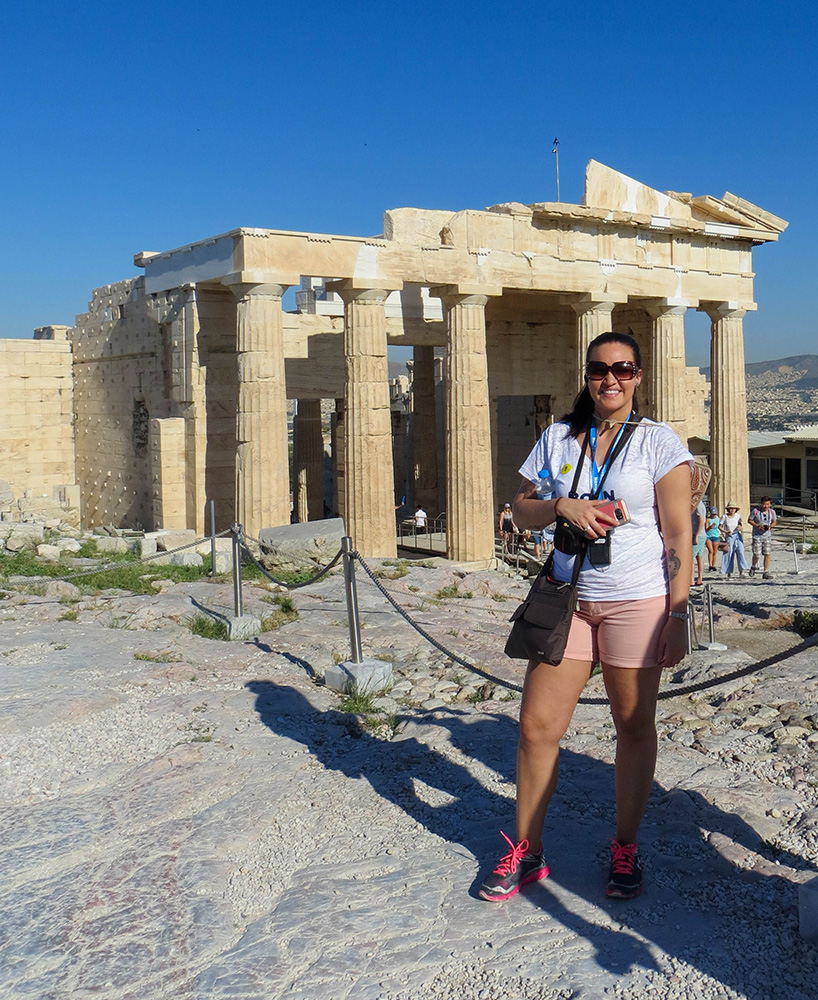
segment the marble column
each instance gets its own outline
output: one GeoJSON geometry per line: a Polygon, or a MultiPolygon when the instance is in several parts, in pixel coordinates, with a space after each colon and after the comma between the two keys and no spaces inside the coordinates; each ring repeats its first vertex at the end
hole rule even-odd
{"type": "Polygon", "coordinates": [[[388,377],[386,322],[384,303],[391,289],[351,287],[352,281],[334,283],[332,287],[339,292],[345,303],[344,345],[346,368],[346,385],[344,429],[345,489],[345,524],[354,546],[365,557],[396,557],[395,503],[393,485],[391,421],[388,377]]]}
{"type": "Polygon", "coordinates": [[[414,501],[426,510],[430,517],[436,516],[439,508],[437,475],[437,452],[434,359],[434,348],[429,346],[415,346],[414,351],[412,403],[413,407],[414,481],[414,501]]]}
{"type": "Polygon", "coordinates": [[[584,297],[570,303],[577,316],[575,349],[576,379],[576,393],[580,392],[584,386],[584,371],[588,346],[594,338],[601,334],[612,330],[611,316],[616,303],[609,300],[596,301],[584,297]]]}
{"type": "Polygon", "coordinates": [[[683,442],[687,443],[686,400],[685,386],[686,377],[684,331],[684,316],[688,305],[665,299],[646,302],[646,310],[651,318],[652,352],[652,363],[649,375],[651,383],[652,415],[656,420],[668,423],[676,432],[683,442]]]}
{"type": "Polygon", "coordinates": [[[322,519],[324,515],[323,496],[323,467],[324,451],[321,421],[321,399],[298,399],[296,403],[293,425],[293,466],[295,485],[295,504],[298,521],[303,522],[322,519]]]}
{"type": "Polygon", "coordinates": [[[455,289],[431,290],[443,300],[447,323],[446,389],[447,444],[446,463],[447,558],[459,562],[490,560],[494,555],[494,525],[493,482],[486,340],[485,309],[487,295],[455,289]]]}
{"type": "Polygon", "coordinates": [[[711,502],[723,513],[727,503],[739,504],[745,526],[749,515],[749,474],[743,320],[746,311],[733,302],[706,303],[700,307],[711,318],[711,403],[710,422],[712,482],[710,490],[711,502]]]}
{"type": "Polygon", "coordinates": [[[261,528],[288,524],[290,520],[290,500],[288,435],[283,343],[282,295],[286,285],[237,282],[230,285],[237,300],[237,343],[238,383],[236,481],[236,520],[243,525],[248,536],[257,537],[261,528]]]}

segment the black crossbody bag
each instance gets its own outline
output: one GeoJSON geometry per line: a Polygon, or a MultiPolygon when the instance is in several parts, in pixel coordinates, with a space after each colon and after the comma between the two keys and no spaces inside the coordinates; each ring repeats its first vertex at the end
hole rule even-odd
{"type": "MultiPolygon", "coordinates": [[[[576,555],[570,583],[551,579],[554,558],[553,551],[535,580],[525,600],[511,616],[512,628],[504,650],[510,658],[529,660],[556,665],[563,659],[573,614],[577,603],[577,582],[589,543],[582,532],[563,518],[559,518],[555,535],[555,547],[565,554],[576,555]],[[557,536],[563,526],[563,544],[577,547],[569,549],[557,544],[557,536]]],[[[606,473],[628,440],[640,418],[636,417],[627,427],[610,457],[606,473]]],[[[587,442],[587,432],[569,496],[576,498],[576,491],[584,459],[587,442]]],[[[599,496],[604,480],[604,476],[595,492],[599,496]]]]}

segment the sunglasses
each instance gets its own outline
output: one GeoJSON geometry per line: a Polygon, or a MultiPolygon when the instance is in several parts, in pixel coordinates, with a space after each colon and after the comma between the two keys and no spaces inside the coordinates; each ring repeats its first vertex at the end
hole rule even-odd
{"type": "Polygon", "coordinates": [[[603,362],[595,361],[586,363],[585,372],[586,379],[596,381],[600,381],[606,378],[607,375],[610,371],[618,381],[626,381],[635,378],[639,370],[634,362],[624,361],[619,361],[609,365],[603,362]]]}

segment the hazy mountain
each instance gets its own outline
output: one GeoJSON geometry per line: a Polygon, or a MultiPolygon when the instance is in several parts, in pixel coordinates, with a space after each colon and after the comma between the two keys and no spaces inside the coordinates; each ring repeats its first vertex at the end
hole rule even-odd
{"type": "MultiPolygon", "coordinates": [[[[768,384],[786,384],[792,387],[803,388],[814,388],[818,383],[818,355],[807,354],[767,361],[753,363],[745,365],[746,376],[755,379],[761,379],[768,384]]],[[[710,367],[700,369],[710,380],[710,367]]]]}

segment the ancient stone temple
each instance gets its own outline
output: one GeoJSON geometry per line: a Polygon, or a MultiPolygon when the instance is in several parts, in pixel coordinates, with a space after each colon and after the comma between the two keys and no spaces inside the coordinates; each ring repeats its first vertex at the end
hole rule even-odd
{"type": "Polygon", "coordinates": [[[321,517],[325,508],[342,513],[357,548],[366,556],[395,555],[395,498],[387,355],[389,344],[413,347],[411,462],[416,498],[434,513],[446,511],[448,557],[469,563],[493,556],[495,510],[517,490],[517,469],[544,425],[567,410],[580,386],[586,345],[597,333],[615,329],[633,334],[644,352],[643,411],[672,425],[682,437],[708,437],[704,377],[685,363],[684,323],[687,310],[703,310],[712,319],[712,401],[710,429],[714,503],[749,503],[742,318],[754,308],[752,246],[777,239],[787,223],[736,196],[715,197],[656,191],[594,161],[588,163],[582,204],[515,202],[457,212],[403,208],[385,212],[383,234],[371,238],[243,228],[168,251],[135,256],[145,275],[96,290],[89,310],[69,333],[73,347],[76,465],[85,521],[194,528],[204,534],[207,501],[216,500],[221,526],[236,517],[253,537],[263,527],[289,522],[293,502],[302,517],[321,517]],[[335,400],[332,432],[335,497],[323,490],[320,400],[335,400]],[[435,348],[445,351],[442,413],[437,410],[435,348]],[[292,472],[288,452],[288,401],[297,401],[292,472]],[[286,311],[282,297],[291,286],[299,286],[296,311],[286,311]]]}

